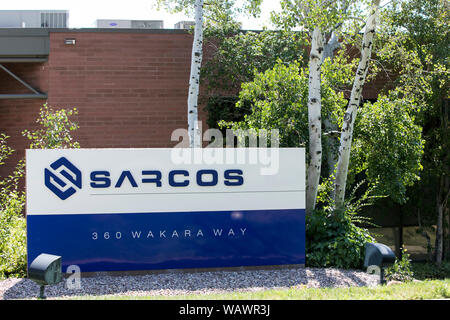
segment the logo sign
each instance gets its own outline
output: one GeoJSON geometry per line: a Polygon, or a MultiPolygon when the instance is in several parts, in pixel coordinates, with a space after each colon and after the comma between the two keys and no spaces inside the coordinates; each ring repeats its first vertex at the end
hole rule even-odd
{"type": "Polygon", "coordinates": [[[299,148],[281,148],[272,153],[267,153],[270,148],[263,150],[247,148],[225,149],[196,149],[189,162],[190,149],[163,149],[85,149],[27,150],[26,157],[28,263],[43,252],[62,256],[63,271],[72,265],[78,265],[83,272],[251,266],[296,264],[305,264],[305,151],[299,148]],[[223,159],[216,157],[211,162],[211,154],[223,154],[223,159]]]}

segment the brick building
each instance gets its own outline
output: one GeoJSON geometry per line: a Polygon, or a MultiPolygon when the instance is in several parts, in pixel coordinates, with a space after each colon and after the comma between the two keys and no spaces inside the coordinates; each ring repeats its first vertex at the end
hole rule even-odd
{"type": "MultiPolygon", "coordinates": [[[[73,118],[81,126],[73,135],[83,148],[146,148],[171,147],[177,143],[169,140],[173,130],[187,127],[187,99],[192,43],[192,36],[187,30],[151,29],[94,29],[0,28],[0,105],[0,132],[10,136],[7,143],[16,151],[0,169],[0,176],[9,175],[19,159],[24,157],[24,151],[29,145],[29,141],[20,133],[25,129],[31,130],[35,128],[40,107],[46,102],[54,108],[78,108],[79,114],[73,118]]],[[[383,77],[375,79],[364,87],[364,99],[375,99],[384,82],[383,77]]],[[[205,128],[206,115],[200,105],[199,114],[205,128]]],[[[385,226],[395,226],[394,222],[382,221],[385,226]]],[[[349,53],[359,55],[358,50],[354,49],[349,53]]]]}

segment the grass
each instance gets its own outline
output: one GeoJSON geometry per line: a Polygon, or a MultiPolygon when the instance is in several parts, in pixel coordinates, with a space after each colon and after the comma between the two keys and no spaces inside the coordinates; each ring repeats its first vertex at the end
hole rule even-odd
{"type": "Polygon", "coordinates": [[[436,299],[450,299],[450,279],[444,280],[428,280],[417,282],[407,282],[388,286],[366,287],[330,288],[312,288],[298,287],[286,289],[254,291],[250,292],[236,292],[230,293],[193,295],[165,296],[111,296],[107,295],[101,296],[83,296],[73,297],[73,299],[114,300],[133,300],[152,299],[177,300],[181,299],[192,300],[263,300],[325,300],[413,300],[436,299]]]}

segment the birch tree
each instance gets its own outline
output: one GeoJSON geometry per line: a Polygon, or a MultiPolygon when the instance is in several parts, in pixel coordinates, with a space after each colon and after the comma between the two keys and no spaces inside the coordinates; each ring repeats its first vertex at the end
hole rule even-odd
{"type": "MultiPolygon", "coordinates": [[[[324,126],[326,139],[325,142],[327,144],[326,149],[326,158],[328,170],[327,175],[330,176],[334,174],[335,166],[336,168],[337,158],[334,151],[337,149],[337,143],[335,135],[338,130],[337,124],[333,122],[329,114],[324,116],[324,126]]],[[[337,33],[333,31],[330,38],[324,45],[324,51],[322,57],[322,63],[327,59],[333,60],[334,56],[334,51],[342,46],[336,34],[337,33]]]]}
{"type": "Polygon", "coordinates": [[[198,102],[200,78],[200,73],[203,54],[203,0],[195,0],[194,8],[195,12],[195,23],[193,45],[192,47],[191,64],[188,94],[188,116],[187,114],[188,121],[189,143],[191,148],[201,148],[201,142],[198,121],[198,102]]]}
{"type": "Polygon", "coordinates": [[[367,20],[362,42],[361,53],[359,64],[357,68],[351,93],[348,107],[344,116],[341,134],[335,181],[335,201],[337,206],[342,206],[344,202],[346,182],[347,178],[350,155],[354,125],[358,109],[361,99],[362,90],[368,71],[376,25],[380,0],[373,0],[372,2],[370,14],[367,20]]]}
{"type": "Polygon", "coordinates": [[[204,0],[157,0],[157,9],[159,10],[163,7],[172,13],[177,13],[182,12],[188,15],[194,14],[195,18],[195,24],[193,34],[193,41],[191,59],[191,65],[189,79],[187,106],[187,121],[189,141],[189,146],[192,148],[197,148],[201,147],[201,140],[198,122],[198,102],[200,83],[200,73],[203,56],[203,16],[204,0]]]}
{"type": "Polygon", "coordinates": [[[322,127],[321,110],[322,106],[321,101],[321,65],[323,61],[324,54],[328,57],[332,56],[334,51],[339,45],[337,38],[336,33],[342,26],[344,21],[348,18],[349,9],[354,1],[348,0],[335,1],[321,0],[294,1],[290,0],[281,0],[282,13],[272,15],[274,22],[284,28],[300,28],[306,31],[310,34],[311,48],[309,58],[309,76],[308,113],[309,135],[309,162],[307,172],[306,201],[306,211],[308,215],[315,207],[318,187],[320,181],[322,161],[322,127]]]}
{"type": "Polygon", "coordinates": [[[308,108],[309,138],[309,149],[310,159],[307,174],[306,207],[307,212],[311,212],[315,206],[321,171],[322,158],[321,117],[321,68],[323,48],[323,37],[320,28],[316,27],[313,32],[312,37],[309,61],[308,108]]]}
{"type": "MultiPolygon", "coordinates": [[[[200,75],[203,57],[203,40],[204,18],[206,17],[210,23],[217,24],[231,23],[236,18],[236,14],[243,11],[235,6],[235,0],[157,0],[157,9],[164,7],[173,13],[182,12],[190,16],[193,10],[195,17],[195,24],[193,36],[193,40],[187,104],[187,116],[188,124],[189,146],[192,148],[201,148],[201,133],[199,129],[198,107],[199,101],[200,75]]],[[[247,0],[242,4],[242,8],[251,15],[255,17],[260,13],[260,5],[263,0],[247,0]]]]}

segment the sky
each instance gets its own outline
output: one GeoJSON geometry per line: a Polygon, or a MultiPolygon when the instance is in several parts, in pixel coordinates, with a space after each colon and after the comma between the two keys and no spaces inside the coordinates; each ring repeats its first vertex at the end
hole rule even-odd
{"type": "MultiPolygon", "coordinates": [[[[106,0],[68,0],[64,1],[58,0],[22,0],[6,1],[0,1],[0,10],[69,10],[69,28],[94,28],[96,19],[155,20],[164,20],[164,28],[172,29],[174,24],[183,20],[194,20],[193,17],[187,17],[182,14],[170,14],[164,11],[156,11],[156,0],[125,0],[120,1],[106,0]]],[[[261,19],[252,19],[244,18],[240,19],[243,25],[243,29],[252,30],[261,29],[263,25],[268,25],[268,21],[270,16],[270,11],[279,7],[278,0],[263,0],[261,19]]]]}

